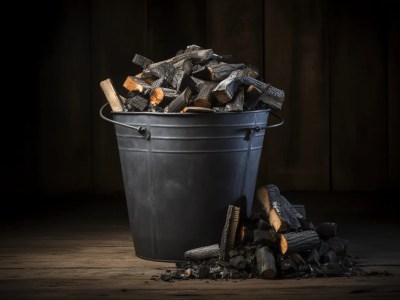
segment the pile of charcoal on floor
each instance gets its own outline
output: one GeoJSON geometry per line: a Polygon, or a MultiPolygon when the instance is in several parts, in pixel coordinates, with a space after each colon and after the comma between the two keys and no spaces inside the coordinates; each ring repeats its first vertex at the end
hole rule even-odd
{"type": "Polygon", "coordinates": [[[142,68],[142,72],[134,76],[128,76],[123,84],[127,94],[120,96],[110,79],[103,80],[100,84],[113,111],[140,112],[144,111],[173,113],[180,112],[224,112],[254,110],[271,108],[277,110],[281,110],[285,95],[283,91],[264,82],[255,68],[243,63],[231,63],[232,55],[218,55],[211,49],[205,49],[196,45],[191,45],[177,52],[176,56],[160,62],[154,62],[143,56],[136,54],[133,59],[133,63],[142,68]]]}
{"type": "Polygon", "coordinates": [[[249,219],[240,219],[240,207],[229,206],[220,244],[211,245],[186,251],[184,255],[187,262],[177,263],[175,270],[169,270],[160,276],[162,280],[167,281],[186,279],[237,279],[260,278],[266,279],[283,278],[307,278],[333,276],[351,276],[353,272],[353,264],[347,253],[348,241],[337,237],[337,225],[332,222],[325,222],[315,226],[310,222],[306,220],[306,211],[303,205],[293,205],[283,196],[275,185],[268,185],[257,190],[257,200],[262,207],[262,212],[256,213],[249,219]]]}

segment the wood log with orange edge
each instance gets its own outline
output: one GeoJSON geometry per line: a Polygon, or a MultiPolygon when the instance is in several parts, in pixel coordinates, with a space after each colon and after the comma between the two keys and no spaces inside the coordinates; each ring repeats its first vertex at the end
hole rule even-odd
{"type": "Polygon", "coordinates": [[[151,87],[148,83],[143,80],[139,78],[136,78],[132,76],[128,76],[123,84],[123,87],[129,91],[131,92],[135,91],[141,93],[146,93],[151,87]]]}
{"type": "Polygon", "coordinates": [[[280,240],[280,250],[283,255],[307,250],[311,250],[319,246],[320,240],[316,232],[309,230],[307,231],[297,232],[293,232],[282,234],[280,240]]]}
{"type": "Polygon", "coordinates": [[[151,105],[157,106],[158,105],[165,100],[170,100],[174,99],[179,96],[179,94],[176,90],[167,88],[157,87],[156,86],[150,93],[150,101],[151,105]]]}
{"type": "Polygon", "coordinates": [[[122,112],[123,110],[122,102],[119,96],[116,91],[111,79],[109,78],[100,82],[100,86],[103,91],[106,98],[109,103],[112,110],[112,111],[117,112],[122,112]]]}

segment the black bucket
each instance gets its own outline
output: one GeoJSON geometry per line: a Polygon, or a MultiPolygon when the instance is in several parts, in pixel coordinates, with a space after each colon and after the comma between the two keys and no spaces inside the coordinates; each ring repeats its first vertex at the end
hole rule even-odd
{"type": "MultiPolygon", "coordinates": [[[[100,111],[101,117],[115,124],[120,159],[131,230],[137,256],[146,259],[162,261],[182,261],[184,252],[192,248],[219,243],[228,205],[233,204],[240,205],[244,214],[250,216],[262,147],[269,114],[269,110],[228,113],[170,113],[132,112],[112,113],[113,120],[107,118],[102,114],[105,104],[100,111]]],[[[275,127],[282,124],[283,120],[278,124],[267,127],[275,127]]]]}

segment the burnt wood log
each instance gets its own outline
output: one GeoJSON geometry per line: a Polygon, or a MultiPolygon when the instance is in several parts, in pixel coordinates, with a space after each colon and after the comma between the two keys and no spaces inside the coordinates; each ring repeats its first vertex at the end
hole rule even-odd
{"type": "Polygon", "coordinates": [[[122,101],[117,93],[115,88],[110,78],[107,79],[100,82],[100,86],[106,98],[109,103],[112,110],[113,111],[118,112],[122,112],[123,110],[122,101]]]}
{"type": "Polygon", "coordinates": [[[232,101],[227,103],[225,107],[225,111],[230,112],[234,112],[243,111],[244,99],[244,90],[243,88],[239,88],[238,92],[237,92],[232,101]]]}
{"type": "Polygon", "coordinates": [[[240,212],[240,208],[232,205],[229,205],[227,212],[225,224],[222,233],[220,246],[221,252],[221,256],[219,257],[223,260],[226,260],[228,256],[229,251],[232,250],[235,242],[236,233],[239,221],[240,212]]]}
{"type": "Polygon", "coordinates": [[[336,236],[337,230],[337,224],[333,222],[323,222],[325,223],[321,223],[316,226],[316,231],[320,238],[325,239],[327,239],[336,236]]]}
{"type": "Polygon", "coordinates": [[[247,225],[242,224],[239,231],[240,233],[240,240],[242,244],[245,244],[249,242],[253,242],[254,238],[253,231],[253,229],[248,227],[247,225]]]}
{"type": "Polygon", "coordinates": [[[218,84],[213,91],[213,92],[217,99],[219,103],[224,104],[232,100],[239,86],[242,82],[244,74],[243,70],[237,70],[232,72],[229,76],[218,84]]]}
{"type": "Polygon", "coordinates": [[[163,78],[172,86],[174,86],[173,83],[174,78],[177,71],[177,70],[172,64],[167,62],[162,62],[164,63],[159,63],[150,65],[150,66],[142,71],[142,78],[150,78],[152,77],[163,78]]]}
{"type": "Polygon", "coordinates": [[[283,255],[301,251],[310,250],[316,247],[320,244],[320,240],[318,236],[315,231],[305,231],[301,232],[297,232],[287,233],[281,235],[280,244],[280,250],[283,255]]]}
{"type": "Polygon", "coordinates": [[[185,90],[188,87],[192,88],[195,87],[195,84],[189,75],[186,74],[185,71],[178,69],[176,69],[175,73],[172,79],[172,82],[170,83],[176,90],[181,91],[185,90]]]}
{"type": "Polygon", "coordinates": [[[216,85],[217,84],[212,83],[204,82],[200,90],[200,91],[194,101],[194,105],[196,106],[210,108],[212,107],[212,103],[214,98],[214,96],[212,92],[216,85]]]}
{"type": "Polygon", "coordinates": [[[276,265],[274,256],[270,250],[266,245],[265,247],[261,247],[257,248],[255,253],[256,257],[257,266],[258,272],[261,278],[268,279],[272,279],[276,277],[277,273],[276,269],[276,265]]]}
{"type": "Polygon", "coordinates": [[[306,210],[304,205],[296,204],[292,204],[292,206],[303,218],[304,221],[306,218],[306,210]]]}
{"type": "Polygon", "coordinates": [[[191,75],[193,68],[193,64],[191,60],[189,59],[184,59],[174,64],[174,67],[178,69],[183,70],[186,74],[191,75]]]}
{"type": "Polygon", "coordinates": [[[194,65],[192,69],[192,73],[191,75],[195,77],[200,79],[207,80],[209,79],[209,72],[206,66],[200,65],[194,65]]]}
{"type": "Polygon", "coordinates": [[[261,92],[259,89],[252,85],[251,85],[247,87],[245,94],[245,106],[247,109],[248,110],[252,110],[255,108],[259,101],[262,94],[262,90],[261,92]]]}
{"type": "Polygon", "coordinates": [[[242,270],[246,268],[246,260],[243,256],[240,255],[232,257],[229,261],[230,266],[231,266],[239,270],[242,270]]]}
{"type": "Polygon", "coordinates": [[[206,247],[201,247],[189,250],[184,253],[184,257],[186,260],[193,261],[198,261],[207,259],[215,257],[218,257],[220,254],[220,248],[218,244],[213,244],[215,245],[204,246],[206,247]]]}
{"type": "Polygon", "coordinates": [[[285,95],[284,91],[272,86],[271,86],[260,96],[260,100],[266,104],[272,109],[281,110],[282,108],[283,103],[285,99],[285,95]]]}
{"type": "Polygon", "coordinates": [[[191,91],[190,88],[186,88],[182,93],[168,104],[165,109],[164,112],[169,113],[180,112],[181,110],[187,106],[189,99],[191,95],[191,91]]]}
{"type": "Polygon", "coordinates": [[[168,104],[172,99],[178,98],[179,94],[176,90],[167,88],[165,88],[158,87],[153,89],[152,90],[150,94],[150,102],[153,106],[157,106],[161,104],[163,101],[167,100],[168,104]]]}
{"type": "Polygon", "coordinates": [[[182,52],[185,53],[196,51],[205,49],[200,46],[193,44],[192,45],[188,45],[184,51],[182,52]]]}
{"type": "Polygon", "coordinates": [[[332,237],[327,240],[326,241],[331,249],[337,254],[337,255],[342,256],[346,255],[348,245],[348,241],[344,239],[342,239],[338,237],[332,237]]]}
{"type": "Polygon", "coordinates": [[[231,60],[232,60],[233,56],[230,54],[224,54],[222,55],[214,54],[212,59],[213,59],[219,62],[227,62],[231,60]]]}
{"type": "Polygon", "coordinates": [[[204,87],[202,86],[208,83],[208,82],[204,80],[191,76],[192,77],[190,77],[194,84],[193,89],[196,93],[199,93],[200,92],[202,87],[204,87]]]}
{"type": "Polygon", "coordinates": [[[169,59],[155,63],[149,65],[147,68],[157,68],[159,65],[167,63],[173,65],[179,62],[180,61],[187,59],[191,59],[193,63],[197,63],[206,61],[212,58],[213,54],[214,54],[212,49],[203,49],[201,50],[196,50],[188,52],[185,52],[181,54],[175,56],[169,59]]]}
{"type": "Polygon", "coordinates": [[[221,81],[225,79],[234,71],[240,69],[242,69],[246,66],[243,64],[229,64],[222,63],[218,64],[210,64],[206,67],[209,72],[209,79],[213,81],[221,81]]]}
{"type": "Polygon", "coordinates": [[[151,87],[153,89],[157,87],[169,88],[171,87],[169,83],[165,80],[165,78],[161,77],[163,78],[160,78],[152,82],[151,87]]]}
{"type": "Polygon", "coordinates": [[[137,92],[146,94],[151,88],[151,87],[147,82],[140,78],[137,78],[132,76],[128,76],[123,84],[123,87],[130,92],[137,91],[137,92]]]}
{"type": "Polygon", "coordinates": [[[135,54],[135,55],[132,61],[135,64],[143,68],[144,69],[148,67],[148,66],[154,62],[145,57],[138,54],[135,54]]]}
{"type": "Polygon", "coordinates": [[[149,100],[139,95],[135,95],[135,96],[126,100],[125,107],[126,107],[128,111],[133,111],[135,110],[140,111],[144,111],[145,109],[148,105],[149,100]]]}
{"type": "Polygon", "coordinates": [[[276,233],[270,230],[266,231],[266,230],[255,229],[254,231],[253,229],[253,244],[256,245],[264,245],[268,246],[274,249],[276,245],[278,240],[278,237],[276,233]]]}

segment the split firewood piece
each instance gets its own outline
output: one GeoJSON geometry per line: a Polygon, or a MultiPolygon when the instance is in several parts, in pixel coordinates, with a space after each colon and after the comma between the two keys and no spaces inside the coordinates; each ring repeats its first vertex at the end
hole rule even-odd
{"type": "Polygon", "coordinates": [[[176,90],[167,88],[157,87],[153,89],[152,90],[150,94],[150,103],[154,106],[160,105],[164,100],[171,100],[176,98],[180,95],[179,94],[176,90]]]}
{"type": "Polygon", "coordinates": [[[169,105],[165,107],[164,112],[171,113],[176,112],[180,112],[186,106],[187,106],[189,99],[191,95],[191,91],[190,88],[186,88],[182,93],[168,104],[169,105]]]}
{"type": "Polygon", "coordinates": [[[158,78],[164,78],[172,87],[173,85],[173,80],[177,70],[172,64],[167,62],[163,62],[163,63],[152,64],[142,71],[142,77],[148,78],[152,76],[154,76],[158,78]]]}
{"type": "Polygon", "coordinates": [[[193,82],[194,86],[193,85],[193,90],[197,93],[199,93],[200,92],[202,87],[207,83],[206,81],[193,76],[190,77],[193,82]]]}
{"type": "Polygon", "coordinates": [[[207,80],[209,79],[209,72],[206,66],[200,65],[194,65],[192,69],[192,76],[193,76],[200,79],[207,80]]]}
{"type": "Polygon", "coordinates": [[[243,111],[244,99],[244,90],[243,88],[239,88],[239,89],[232,101],[227,103],[225,107],[225,111],[232,112],[243,111]]]}
{"type": "Polygon", "coordinates": [[[240,255],[232,257],[229,261],[230,266],[231,266],[239,270],[242,270],[246,268],[246,260],[243,256],[240,255]]]}
{"type": "Polygon", "coordinates": [[[263,247],[260,247],[256,249],[256,256],[257,266],[258,272],[261,278],[268,279],[272,279],[276,277],[277,273],[276,269],[276,265],[274,256],[270,250],[267,246],[263,247]]]}
{"type": "Polygon", "coordinates": [[[186,260],[195,261],[203,260],[215,257],[219,257],[220,252],[220,248],[218,244],[213,244],[215,245],[204,246],[206,247],[201,247],[189,250],[184,253],[184,257],[186,260]]]}
{"type": "Polygon", "coordinates": [[[305,231],[301,232],[296,232],[286,233],[281,235],[280,244],[280,250],[283,255],[306,250],[310,250],[316,247],[320,244],[320,240],[318,236],[315,231],[305,231]]]}
{"type": "Polygon", "coordinates": [[[293,208],[302,216],[305,221],[306,218],[306,210],[304,205],[298,204],[292,204],[293,208]]]}
{"type": "Polygon", "coordinates": [[[229,76],[218,84],[213,91],[214,94],[219,102],[219,103],[224,104],[232,100],[239,86],[242,82],[244,74],[243,70],[237,70],[232,72],[229,76]]]}
{"type": "Polygon", "coordinates": [[[265,91],[267,91],[270,87],[271,85],[269,84],[256,79],[251,76],[244,76],[243,79],[243,83],[250,86],[251,85],[255,86],[255,87],[264,92],[265,91]]]}
{"type": "Polygon", "coordinates": [[[337,255],[342,256],[346,255],[348,244],[349,243],[347,240],[339,238],[340,237],[331,237],[326,241],[331,249],[337,254],[337,255]]]}
{"type": "Polygon", "coordinates": [[[221,256],[219,257],[223,260],[226,260],[228,256],[229,251],[232,250],[235,242],[236,233],[239,221],[240,209],[241,208],[231,205],[229,205],[227,212],[226,219],[222,234],[220,246],[221,252],[221,256]]]}
{"type": "Polygon", "coordinates": [[[208,108],[211,108],[214,97],[213,92],[212,92],[216,85],[217,84],[212,83],[204,82],[201,88],[199,93],[195,99],[193,103],[196,106],[208,108]]]}
{"type": "Polygon", "coordinates": [[[253,242],[254,238],[253,231],[253,229],[248,226],[244,224],[241,224],[239,231],[239,239],[242,244],[245,244],[249,242],[253,242]]]}
{"type": "Polygon", "coordinates": [[[175,73],[172,79],[172,82],[170,83],[176,90],[181,91],[185,90],[187,87],[194,88],[195,86],[195,84],[189,75],[186,74],[185,71],[178,69],[176,69],[175,73]]]}
{"type": "Polygon", "coordinates": [[[284,91],[272,86],[271,86],[260,96],[260,100],[266,104],[270,107],[277,110],[281,110],[282,108],[283,103],[285,99],[285,95],[284,91]]]}
{"type": "Polygon", "coordinates": [[[261,203],[264,207],[265,212],[269,211],[269,218],[270,224],[274,227],[277,232],[284,232],[290,229],[294,230],[298,230],[301,226],[298,220],[303,218],[292,206],[286,198],[280,194],[278,187],[274,185],[268,185],[262,188],[267,190],[268,194],[268,198],[263,198],[261,203]],[[271,203],[264,203],[268,201],[271,203]]]}
{"type": "Polygon", "coordinates": [[[323,222],[325,223],[321,223],[316,226],[316,231],[320,237],[320,238],[325,239],[327,239],[336,236],[337,230],[337,224],[333,222],[323,222]]]}
{"type": "Polygon", "coordinates": [[[134,76],[128,76],[123,84],[123,87],[129,91],[131,92],[136,91],[140,93],[145,93],[151,89],[151,86],[146,82],[142,79],[133,77],[134,76]]]}
{"type": "Polygon", "coordinates": [[[257,190],[256,196],[256,200],[260,203],[267,217],[269,216],[271,209],[271,202],[269,196],[269,192],[267,188],[268,187],[263,186],[257,190]]]}
{"type": "Polygon", "coordinates": [[[248,110],[253,110],[256,106],[260,100],[260,96],[262,95],[262,91],[252,85],[251,85],[247,87],[245,94],[245,104],[248,110]]]}
{"type": "Polygon", "coordinates": [[[139,95],[134,95],[136,96],[127,99],[125,105],[128,111],[132,111],[136,109],[136,110],[140,111],[144,111],[144,110],[148,105],[148,100],[145,98],[139,95]]]}
{"type": "Polygon", "coordinates": [[[144,69],[148,67],[148,66],[154,62],[145,57],[138,54],[135,54],[135,55],[132,61],[135,64],[143,68],[144,69]]]}
{"type": "Polygon", "coordinates": [[[278,240],[278,237],[276,233],[271,230],[266,231],[266,230],[255,229],[253,232],[253,244],[256,245],[266,245],[272,248],[274,248],[278,240]]]}
{"type": "Polygon", "coordinates": [[[186,74],[190,75],[192,72],[193,68],[193,64],[191,60],[189,59],[184,59],[174,64],[174,66],[175,68],[183,70],[186,74]]]}
{"type": "Polygon", "coordinates": [[[162,64],[166,63],[170,63],[172,65],[182,60],[189,59],[196,63],[203,62],[209,60],[213,55],[214,54],[212,49],[203,49],[201,50],[196,50],[188,52],[185,52],[181,54],[175,56],[169,59],[155,63],[152,64],[147,67],[149,68],[153,68],[157,67],[162,64]]]}
{"type": "Polygon", "coordinates": [[[112,110],[113,111],[118,112],[122,112],[123,110],[122,101],[116,91],[111,79],[109,78],[100,82],[100,86],[106,98],[109,103],[112,110]]]}
{"type": "Polygon", "coordinates": [[[213,59],[219,62],[227,62],[231,60],[232,60],[233,56],[230,54],[226,54],[222,55],[214,54],[213,57],[213,59]]]}
{"type": "Polygon", "coordinates": [[[215,81],[221,81],[225,79],[234,71],[240,69],[242,69],[246,66],[243,64],[234,64],[219,63],[215,64],[210,64],[206,67],[209,72],[209,76],[210,80],[215,81]]]}

